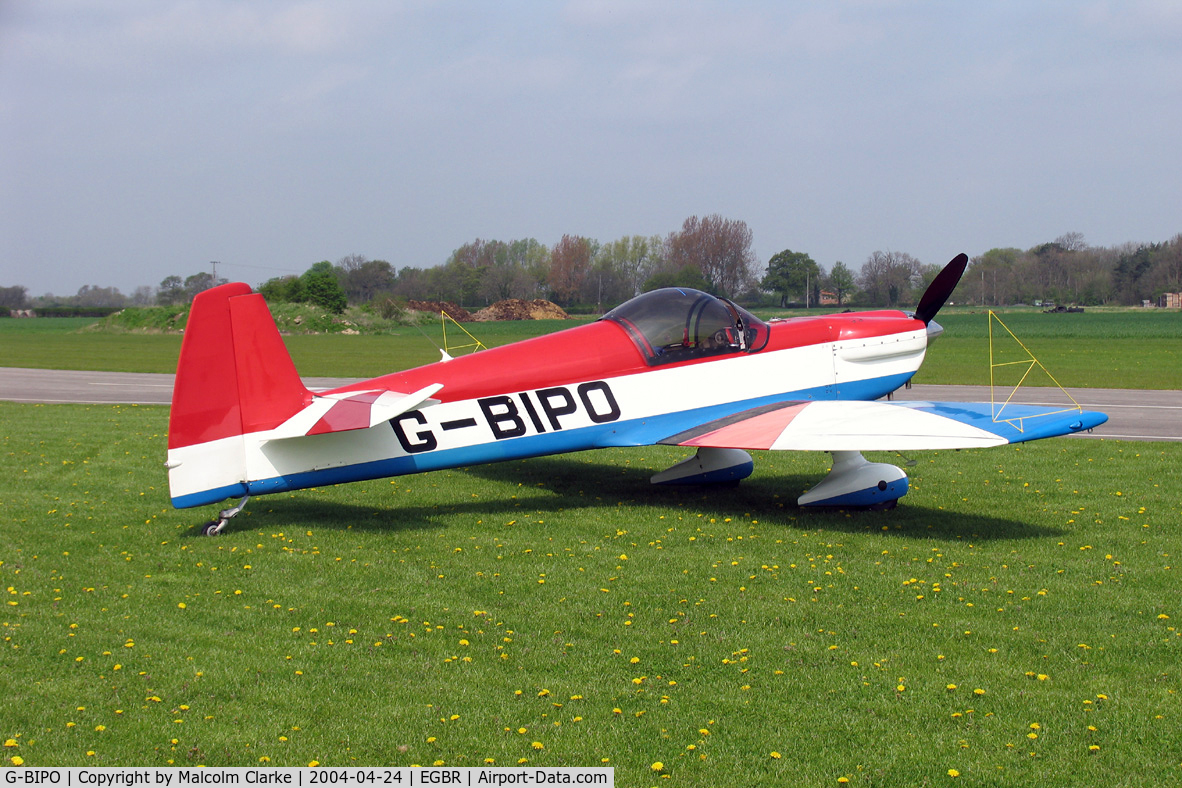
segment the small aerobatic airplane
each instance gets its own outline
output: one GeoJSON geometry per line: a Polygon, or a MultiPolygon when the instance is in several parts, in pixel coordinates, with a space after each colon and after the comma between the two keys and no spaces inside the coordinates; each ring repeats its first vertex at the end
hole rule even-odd
{"type": "Polygon", "coordinates": [[[990,403],[876,401],[907,383],[921,366],[928,344],[943,330],[933,319],[962,276],[968,258],[961,253],[936,277],[913,313],[891,310],[802,317],[764,322],[728,300],[691,289],[669,288],[644,293],[585,325],[424,366],[325,391],[311,392],[303,385],[262,297],[242,283],[225,284],[195,297],[182,344],[170,416],[167,463],[172,502],[178,509],[242,498],[204,527],[204,534],[218,534],[250,496],[462,466],[597,448],[665,444],[696,448],[696,454],[651,478],[657,484],[734,483],[752,473],[753,461],[747,450],[819,450],[833,453],[832,471],[797,501],[801,506],[890,507],[908,491],[907,475],[895,465],[867,462],[862,450],[930,450],[993,446],[1089,430],[1107,420],[1106,414],[1075,409],[1049,414],[1035,407],[1006,404],[1003,415],[990,403]]]}

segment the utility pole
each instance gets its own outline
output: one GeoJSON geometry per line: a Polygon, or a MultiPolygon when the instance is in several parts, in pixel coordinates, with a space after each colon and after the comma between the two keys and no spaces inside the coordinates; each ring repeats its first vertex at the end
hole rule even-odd
{"type": "Polygon", "coordinates": [[[213,286],[217,286],[218,282],[216,267],[219,264],[218,261],[212,261],[210,262],[212,269],[212,282],[213,286]]]}

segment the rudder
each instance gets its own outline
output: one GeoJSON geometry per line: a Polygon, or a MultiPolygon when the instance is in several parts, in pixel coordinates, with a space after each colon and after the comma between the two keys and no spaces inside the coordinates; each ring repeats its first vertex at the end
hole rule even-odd
{"type": "Polygon", "coordinates": [[[182,344],[174,386],[168,436],[170,486],[173,502],[178,507],[195,506],[245,494],[247,481],[244,434],[276,427],[311,401],[311,394],[302,383],[262,296],[253,293],[246,283],[230,283],[199,293],[193,301],[182,344]]]}

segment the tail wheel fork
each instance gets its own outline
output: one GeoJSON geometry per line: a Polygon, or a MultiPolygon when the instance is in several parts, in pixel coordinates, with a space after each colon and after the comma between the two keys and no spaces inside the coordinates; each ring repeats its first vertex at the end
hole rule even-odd
{"type": "Polygon", "coordinates": [[[221,533],[228,521],[239,513],[245,506],[251,497],[248,493],[240,499],[237,504],[232,507],[221,510],[217,518],[206,523],[202,528],[201,535],[210,536],[215,536],[221,533]]]}

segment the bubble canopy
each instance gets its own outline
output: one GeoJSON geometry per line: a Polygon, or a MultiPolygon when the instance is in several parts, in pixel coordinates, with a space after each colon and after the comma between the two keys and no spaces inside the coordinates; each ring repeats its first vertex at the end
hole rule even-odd
{"type": "Polygon", "coordinates": [[[651,366],[717,355],[758,352],[766,345],[769,335],[768,325],[729,300],[689,288],[664,288],[643,294],[626,302],[607,313],[600,319],[618,324],[626,331],[651,366]]]}

